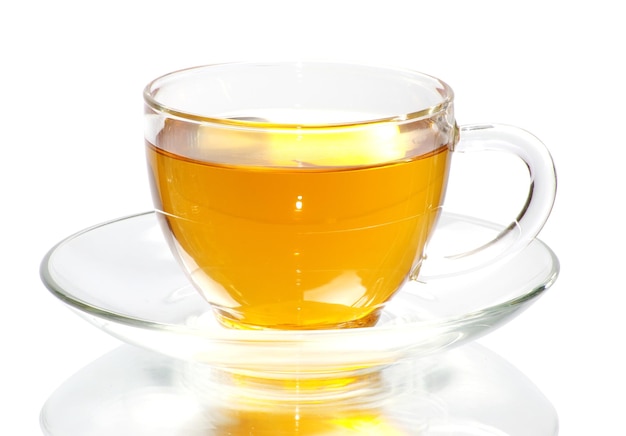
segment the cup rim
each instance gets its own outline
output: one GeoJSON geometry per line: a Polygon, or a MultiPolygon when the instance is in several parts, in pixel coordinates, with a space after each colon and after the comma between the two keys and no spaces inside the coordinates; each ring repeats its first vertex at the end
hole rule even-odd
{"type": "Polygon", "coordinates": [[[398,124],[430,118],[440,113],[446,112],[454,99],[454,93],[452,89],[447,83],[436,77],[412,69],[386,66],[376,64],[330,61],[276,61],[268,62],[243,61],[239,62],[226,62],[200,65],[176,70],[162,75],[152,80],[144,87],[143,94],[144,103],[157,113],[161,113],[187,121],[213,124],[245,129],[292,128],[305,128],[310,129],[336,127],[359,127],[374,124],[392,122],[398,124]],[[439,85],[436,89],[441,96],[439,103],[418,110],[401,113],[395,115],[369,118],[355,121],[337,122],[308,123],[274,122],[263,120],[240,119],[214,116],[201,115],[180,109],[161,102],[154,95],[160,87],[158,85],[175,76],[180,76],[192,72],[217,67],[240,66],[244,67],[278,65],[299,65],[322,65],[367,68],[375,68],[398,74],[402,74],[424,81],[431,81],[439,85]]]}

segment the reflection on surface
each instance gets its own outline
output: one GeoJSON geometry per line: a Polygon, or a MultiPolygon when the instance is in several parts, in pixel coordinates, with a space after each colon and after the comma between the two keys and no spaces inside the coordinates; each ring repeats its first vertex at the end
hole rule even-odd
{"type": "Polygon", "coordinates": [[[417,359],[404,359],[377,372],[336,374],[323,379],[288,377],[261,378],[239,373],[234,374],[199,364],[193,364],[129,346],[123,346],[87,366],[63,384],[47,401],[41,413],[42,428],[47,436],[162,435],[210,436],[215,435],[251,436],[288,435],[349,435],[490,436],[556,436],[557,418],[552,406],[529,380],[499,357],[481,347],[472,344],[440,355],[417,359]]]}

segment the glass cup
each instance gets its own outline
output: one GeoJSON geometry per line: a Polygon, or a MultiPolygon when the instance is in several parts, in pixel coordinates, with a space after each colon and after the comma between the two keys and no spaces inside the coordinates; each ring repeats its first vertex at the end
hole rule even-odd
{"type": "Polygon", "coordinates": [[[442,257],[444,273],[477,268],[520,250],[534,238],[548,218],[555,196],[556,180],[551,156],[541,142],[523,130],[508,126],[480,125],[457,127],[453,111],[453,93],[450,87],[438,79],[413,71],[365,65],[317,62],[215,64],[183,70],[157,78],[145,88],[145,137],[150,180],[155,208],[169,245],[195,287],[213,307],[219,320],[226,326],[240,328],[317,329],[374,326],[385,303],[410,279],[417,279],[426,249],[442,207],[453,153],[480,150],[498,150],[516,154],[529,168],[531,181],[528,197],[519,215],[495,240],[467,252],[442,257]]]}

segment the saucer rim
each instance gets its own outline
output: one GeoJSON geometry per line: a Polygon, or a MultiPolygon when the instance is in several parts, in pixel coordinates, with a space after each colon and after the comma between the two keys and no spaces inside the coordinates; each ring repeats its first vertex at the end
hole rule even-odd
{"type": "MultiPolygon", "coordinates": [[[[40,276],[44,284],[52,294],[69,306],[81,312],[107,320],[133,327],[148,328],[159,330],[165,330],[181,334],[199,334],[205,337],[210,337],[210,331],[192,326],[178,323],[166,323],[143,318],[135,317],[99,307],[72,295],[56,282],[49,272],[49,266],[52,258],[57,250],[81,236],[103,227],[156,214],[153,210],[108,220],[85,228],[72,234],[58,242],[45,254],[40,266],[40,276]]],[[[481,309],[470,312],[438,319],[407,323],[402,326],[408,329],[433,323],[442,326],[456,322],[461,318],[473,317],[505,307],[517,306],[536,298],[550,288],[559,276],[560,268],[559,260],[551,248],[537,237],[529,244],[538,244],[549,254],[553,265],[550,275],[537,286],[518,296],[481,309]]],[[[334,335],[352,335],[375,329],[379,331],[387,329],[396,330],[400,325],[375,325],[370,327],[362,327],[347,329],[286,330],[276,329],[247,330],[225,329],[220,330],[216,338],[241,339],[266,341],[270,336],[279,335],[284,342],[286,333],[293,332],[296,340],[301,341],[303,335],[312,336],[320,336],[332,333],[334,335]]],[[[443,212],[449,217],[455,218],[494,230],[501,230],[503,226],[478,218],[447,212],[443,212]]],[[[471,274],[471,272],[460,272],[458,275],[471,274]]]]}

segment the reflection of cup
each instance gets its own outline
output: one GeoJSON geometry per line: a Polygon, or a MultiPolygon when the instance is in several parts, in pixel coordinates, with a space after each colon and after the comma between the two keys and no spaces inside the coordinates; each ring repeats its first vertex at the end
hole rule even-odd
{"type": "Polygon", "coordinates": [[[547,218],[554,198],[555,182],[551,158],[541,143],[518,129],[488,125],[457,128],[454,120],[451,88],[435,78],[409,71],[350,64],[298,62],[212,65],[180,71],[156,79],[145,89],[147,153],[155,206],[172,249],[198,290],[212,304],[223,324],[245,328],[311,329],[374,325],[384,304],[408,278],[417,276],[428,240],[441,208],[449,170],[450,150],[496,149],[512,152],[524,160],[531,171],[531,191],[523,211],[511,227],[490,244],[463,258],[471,264],[501,255],[532,240],[547,218]],[[510,231],[521,228],[521,235],[510,231]]]}
{"type": "Polygon", "coordinates": [[[177,381],[202,407],[216,435],[253,435],[257,436],[298,435],[334,436],[339,435],[387,435],[402,436],[420,434],[430,420],[445,416],[445,409],[436,396],[424,389],[425,382],[436,389],[437,380],[429,381],[428,377],[436,365],[428,357],[417,363],[409,359],[383,367],[363,369],[359,368],[338,372],[329,372],[319,377],[304,373],[276,373],[258,374],[219,369],[202,364],[181,361],[177,381]]]}

